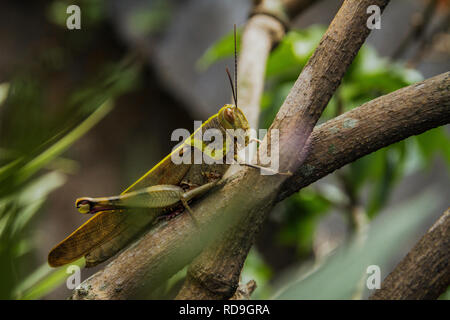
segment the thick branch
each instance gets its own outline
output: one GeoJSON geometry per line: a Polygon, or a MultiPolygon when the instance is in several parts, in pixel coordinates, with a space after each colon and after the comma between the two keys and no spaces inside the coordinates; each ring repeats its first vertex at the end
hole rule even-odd
{"type": "Polygon", "coordinates": [[[410,300],[437,299],[447,288],[450,284],[450,269],[449,265],[450,257],[450,209],[448,209],[433,226],[428,231],[407,255],[385,279],[382,284],[381,289],[378,290],[369,298],[375,300],[410,300]]]}

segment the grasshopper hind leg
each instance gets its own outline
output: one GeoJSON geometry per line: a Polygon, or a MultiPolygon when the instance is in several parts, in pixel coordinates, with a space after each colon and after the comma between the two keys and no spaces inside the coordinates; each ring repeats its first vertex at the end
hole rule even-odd
{"type": "Polygon", "coordinates": [[[191,208],[190,207],[187,200],[183,197],[182,197],[181,201],[184,207],[190,216],[195,225],[198,227],[198,223],[191,208]]]}
{"type": "Polygon", "coordinates": [[[201,196],[209,191],[217,184],[219,180],[215,180],[217,181],[210,182],[191,190],[186,192],[181,195],[181,199],[180,200],[182,204],[192,219],[195,225],[198,226],[198,221],[195,219],[193,211],[190,207],[188,203],[189,201],[193,199],[201,196]]]}

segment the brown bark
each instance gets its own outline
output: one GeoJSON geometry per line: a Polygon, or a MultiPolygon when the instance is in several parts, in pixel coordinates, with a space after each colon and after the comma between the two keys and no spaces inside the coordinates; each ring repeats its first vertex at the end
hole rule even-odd
{"type": "Polygon", "coordinates": [[[450,269],[449,265],[450,257],[450,209],[447,210],[419,241],[414,247],[387,277],[383,281],[380,289],[369,298],[373,300],[413,300],[436,299],[447,289],[450,284],[450,269]]]}

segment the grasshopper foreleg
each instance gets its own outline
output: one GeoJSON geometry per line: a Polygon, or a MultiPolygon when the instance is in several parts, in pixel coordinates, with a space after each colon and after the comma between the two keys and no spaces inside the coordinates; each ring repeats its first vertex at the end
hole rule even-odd
{"type": "Polygon", "coordinates": [[[234,158],[236,159],[237,164],[247,166],[256,169],[269,171],[275,175],[283,175],[292,176],[292,174],[290,171],[286,172],[279,172],[272,169],[268,167],[264,167],[262,166],[249,163],[246,162],[238,157],[234,158]]]}

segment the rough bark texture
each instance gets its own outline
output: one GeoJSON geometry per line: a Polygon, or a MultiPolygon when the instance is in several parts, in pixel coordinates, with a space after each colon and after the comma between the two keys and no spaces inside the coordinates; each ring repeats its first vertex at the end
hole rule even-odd
{"type": "Polygon", "coordinates": [[[387,277],[382,283],[381,288],[369,298],[373,300],[410,300],[437,299],[447,288],[450,284],[450,269],[449,265],[450,257],[450,210],[448,209],[433,226],[428,231],[415,246],[387,277]]]}

